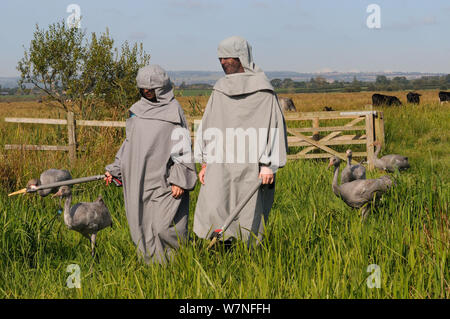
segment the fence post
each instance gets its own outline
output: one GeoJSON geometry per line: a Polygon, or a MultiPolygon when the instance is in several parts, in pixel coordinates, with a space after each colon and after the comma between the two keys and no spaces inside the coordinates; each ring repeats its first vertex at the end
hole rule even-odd
{"type": "Polygon", "coordinates": [[[375,119],[375,140],[380,142],[382,147],[383,145],[384,147],[385,142],[384,125],[383,112],[381,112],[377,111],[377,115],[375,119]]]}
{"type": "Polygon", "coordinates": [[[373,112],[369,114],[365,115],[366,129],[366,139],[367,157],[369,171],[374,169],[374,146],[372,145],[374,141],[374,119],[373,112]]]}
{"type": "MultiPolygon", "coordinates": [[[[318,128],[319,126],[319,119],[320,118],[316,117],[314,119],[313,117],[312,123],[312,127],[314,128],[318,128]]],[[[318,131],[314,131],[316,132],[313,132],[312,137],[313,140],[318,141],[320,138],[319,132],[318,131]]]]}
{"type": "Polygon", "coordinates": [[[76,136],[74,113],[72,112],[68,112],[67,115],[67,122],[68,134],[69,158],[71,165],[73,165],[76,159],[76,151],[77,147],[76,136]]]}

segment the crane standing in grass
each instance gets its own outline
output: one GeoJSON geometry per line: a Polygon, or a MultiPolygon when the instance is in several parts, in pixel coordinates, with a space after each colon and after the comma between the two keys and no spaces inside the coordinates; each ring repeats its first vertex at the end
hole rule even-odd
{"type": "Polygon", "coordinates": [[[352,152],[349,148],[346,152],[347,158],[347,165],[344,169],[341,174],[341,184],[361,179],[366,179],[366,171],[365,167],[360,164],[356,165],[352,165],[351,163],[352,159],[352,152]]]}
{"type": "Polygon", "coordinates": [[[53,196],[65,197],[64,212],[64,222],[69,229],[77,231],[90,240],[91,246],[91,254],[94,258],[95,252],[95,245],[97,232],[107,227],[112,226],[112,221],[110,213],[100,195],[95,202],[84,202],[78,203],[71,207],[72,197],[70,186],[61,186],[58,191],[53,196]]]}
{"type": "Polygon", "coordinates": [[[380,158],[378,156],[381,150],[381,144],[379,141],[375,141],[372,145],[376,146],[376,150],[374,154],[374,165],[376,168],[390,172],[393,172],[397,170],[405,170],[411,167],[407,157],[400,155],[396,154],[392,154],[386,155],[380,158]]]}
{"type": "Polygon", "coordinates": [[[393,183],[390,177],[386,175],[376,179],[371,179],[357,180],[339,185],[338,183],[339,167],[341,160],[336,157],[331,157],[328,167],[334,166],[334,176],[332,184],[332,189],[336,196],[341,198],[347,205],[353,208],[362,208],[361,217],[362,221],[366,219],[373,203],[380,198],[383,193],[387,192],[393,183]]]}

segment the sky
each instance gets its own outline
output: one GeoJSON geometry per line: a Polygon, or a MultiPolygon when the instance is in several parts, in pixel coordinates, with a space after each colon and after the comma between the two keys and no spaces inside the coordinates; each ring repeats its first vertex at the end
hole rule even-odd
{"type": "Polygon", "coordinates": [[[35,1],[13,0],[1,0],[0,5],[0,77],[18,76],[17,63],[30,43],[37,23],[40,28],[46,28],[53,23],[68,19],[72,12],[66,12],[70,4],[78,5],[81,12],[81,28],[88,33],[101,33],[108,29],[117,46],[125,41],[143,43],[145,51],[151,54],[151,62],[171,71],[190,70],[221,71],[217,56],[217,45],[223,39],[233,35],[243,36],[252,45],[255,64],[267,71],[325,72],[329,71],[348,72],[369,72],[388,71],[450,73],[450,0],[425,1],[421,0],[318,0],[314,1],[298,0],[227,0],[134,0],[129,1],[103,0],[39,0],[35,1]],[[373,21],[375,11],[366,11],[371,3],[379,6],[379,28],[369,28],[367,20],[373,21]]]}

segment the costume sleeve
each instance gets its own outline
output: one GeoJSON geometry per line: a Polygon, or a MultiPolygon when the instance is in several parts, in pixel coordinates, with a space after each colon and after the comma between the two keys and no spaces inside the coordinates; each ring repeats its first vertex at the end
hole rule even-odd
{"type": "Polygon", "coordinates": [[[195,137],[194,148],[194,158],[195,162],[200,163],[206,163],[207,159],[206,146],[203,137],[204,130],[208,129],[208,117],[210,110],[212,106],[214,91],[213,91],[209,99],[206,107],[201,121],[196,131],[195,137]]]}
{"type": "Polygon", "coordinates": [[[111,173],[111,175],[120,179],[122,179],[121,164],[121,160],[122,156],[125,151],[127,143],[127,140],[125,140],[116,154],[114,162],[106,166],[105,169],[106,171],[111,173]]]}
{"type": "Polygon", "coordinates": [[[285,120],[277,99],[276,95],[273,95],[272,102],[270,123],[268,127],[267,142],[265,149],[262,154],[259,161],[260,165],[267,166],[271,168],[274,173],[281,167],[285,166],[287,159],[287,152],[288,148],[286,127],[285,120]]]}
{"type": "Polygon", "coordinates": [[[193,160],[191,140],[190,133],[185,124],[182,126],[177,125],[172,132],[171,141],[171,151],[170,160],[172,165],[170,166],[167,181],[171,184],[176,185],[186,190],[192,190],[195,186],[197,180],[197,176],[195,164],[193,160]]]}
{"type": "Polygon", "coordinates": [[[185,190],[190,191],[194,189],[197,180],[197,176],[195,166],[192,162],[192,166],[178,163],[174,163],[170,168],[169,172],[168,181],[169,184],[178,186],[185,190]]]}

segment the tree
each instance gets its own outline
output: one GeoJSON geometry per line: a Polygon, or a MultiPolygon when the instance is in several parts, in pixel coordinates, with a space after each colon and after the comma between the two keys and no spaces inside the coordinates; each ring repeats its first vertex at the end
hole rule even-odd
{"type": "Polygon", "coordinates": [[[282,82],[282,80],[277,78],[275,79],[273,79],[270,81],[273,87],[276,88],[281,88],[282,82]]]}
{"type": "Polygon", "coordinates": [[[293,80],[289,78],[284,78],[286,79],[283,79],[281,86],[283,88],[292,88],[294,86],[294,82],[293,80]]]}
{"type": "Polygon", "coordinates": [[[385,85],[390,83],[389,79],[387,79],[387,77],[383,75],[378,75],[376,78],[376,84],[380,84],[385,85]]]}
{"type": "Polygon", "coordinates": [[[360,92],[361,90],[361,82],[357,80],[356,76],[354,76],[353,79],[351,86],[351,91],[354,92],[360,92]]]}
{"type": "Polygon", "coordinates": [[[450,86],[450,74],[447,74],[445,77],[446,84],[447,82],[450,86]]]}
{"type": "Polygon", "coordinates": [[[30,84],[47,94],[51,101],[56,101],[58,105],[66,111],[80,112],[84,115],[89,111],[93,111],[92,106],[100,99],[105,102],[105,106],[122,109],[129,106],[138,96],[138,91],[135,84],[135,79],[138,69],[148,63],[151,56],[144,52],[142,45],[130,47],[126,41],[122,46],[120,51],[114,47],[114,41],[110,36],[108,30],[99,37],[93,32],[90,41],[86,39],[85,34],[81,29],[67,27],[64,21],[49,25],[48,30],[40,29],[37,24],[29,49],[25,49],[24,56],[18,63],[17,68],[21,74],[20,85],[30,84]]]}

